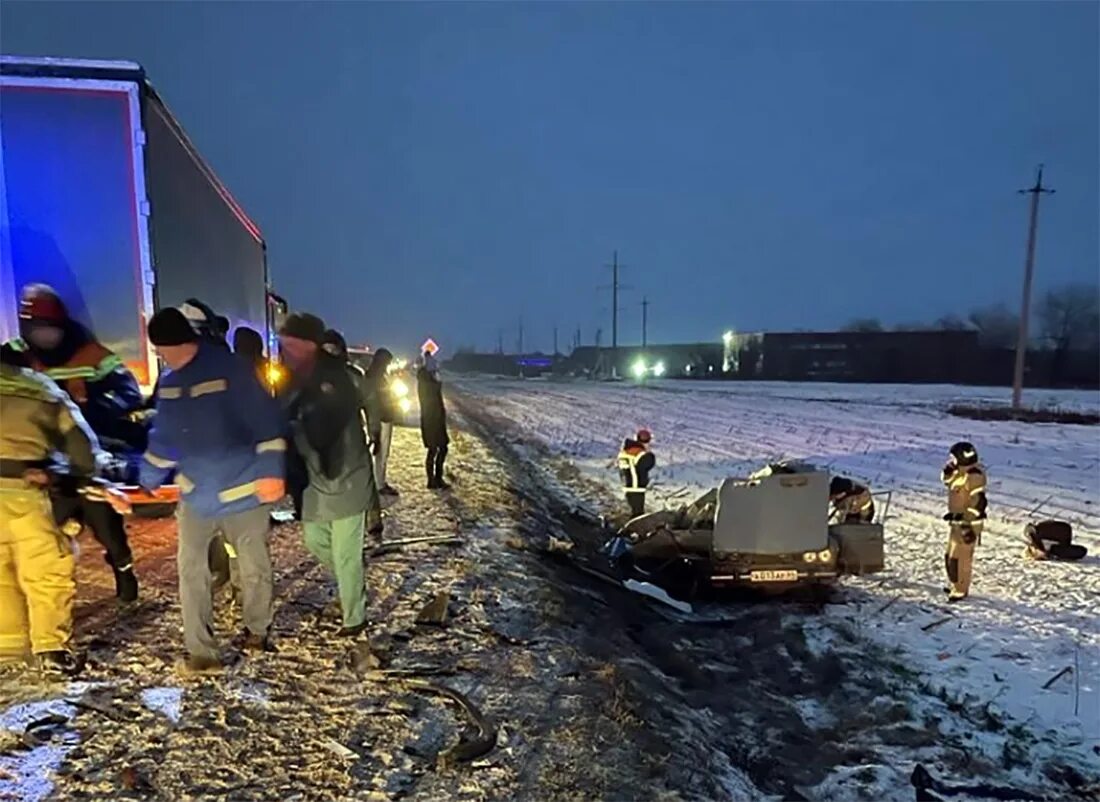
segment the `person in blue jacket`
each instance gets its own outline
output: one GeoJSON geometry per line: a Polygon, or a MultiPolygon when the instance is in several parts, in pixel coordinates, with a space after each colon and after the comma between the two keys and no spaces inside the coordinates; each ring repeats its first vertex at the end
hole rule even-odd
{"type": "Polygon", "coordinates": [[[267,541],[269,530],[269,505],[283,498],[286,442],[283,436],[284,426],[278,406],[241,359],[198,336],[180,310],[171,307],[158,312],[149,323],[148,336],[168,369],[160,378],[156,417],[141,469],[141,485],[149,490],[160,486],[173,471],[182,494],[178,516],[178,571],[185,646],[189,655],[183,667],[190,673],[213,673],[223,668],[213,629],[213,607],[208,556],[211,541],[219,531],[236,552],[239,563],[242,616],[247,629],[245,647],[253,651],[275,651],[269,636],[273,615],[273,575],[267,541]]]}

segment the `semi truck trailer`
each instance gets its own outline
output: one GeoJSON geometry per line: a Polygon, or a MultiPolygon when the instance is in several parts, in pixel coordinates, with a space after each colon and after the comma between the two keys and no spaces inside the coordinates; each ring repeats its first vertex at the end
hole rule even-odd
{"type": "Polygon", "coordinates": [[[260,331],[273,354],[274,321],[282,300],[270,292],[264,236],[206,162],[136,62],[103,61],[2,56],[0,62],[0,332],[5,340],[18,336],[19,289],[29,283],[47,283],[57,291],[73,315],[122,358],[144,388],[153,387],[158,364],[146,335],[146,324],[156,310],[197,297],[229,319],[232,327],[246,325],[260,331]]]}

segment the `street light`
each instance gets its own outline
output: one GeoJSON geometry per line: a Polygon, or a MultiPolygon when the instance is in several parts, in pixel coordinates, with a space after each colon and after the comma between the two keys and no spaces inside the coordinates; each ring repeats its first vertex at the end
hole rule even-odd
{"type": "Polygon", "coordinates": [[[645,377],[647,370],[647,366],[644,360],[640,359],[633,364],[632,369],[633,374],[637,379],[641,379],[645,377]]]}

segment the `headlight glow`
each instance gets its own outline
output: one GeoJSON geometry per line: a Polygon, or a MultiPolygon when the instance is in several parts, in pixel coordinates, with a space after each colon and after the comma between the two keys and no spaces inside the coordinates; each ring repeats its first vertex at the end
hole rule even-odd
{"type": "Polygon", "coordinates": [[[282,366],[273,361],[268,361],[265,372],[267,380],[270,386],[276,387],[282,382],[284,374],[282,366]]]}
{"type": "Polygon", "coordinates": [[[824,563],[830,561],[832,557],[832,553],[830,549],[826,549],[819,552],[817,556],[819,561],[824,563]]]}
{"type": "Polygon", "coordinates": [[[664,375],[665,371],[665,366],[663,362],[659,362],[653,367],[653,372],[654,376],[660,377],[664,375]]]}
{"type": "Polygon", "coordinates": [[[631,368],[634,376],[639,379],[644,377],[647,371],[647,367],[644,360],[638,359],[631,368]]]}
{"type": "Polygon", "coordinates": [[[392,393],[399,398],[404,398],[409,395],[409,389],[406,383],[400,379],[394,379],[391,383],[390,388],[392,393]]]}
{"type": "Polygon", "coordinates": [[[406,397],[401,397],[398,404],[400,410],[403,414],[407,414],[411,410],[412,406],[410,399],[406,397]]]}
{"type": "Polygon", "coordinates": [[[803,554],[803,559],[806,563],[810,563],[815,562],[817,558],[817,554],[813,552],[807,552],[803,554]]]}

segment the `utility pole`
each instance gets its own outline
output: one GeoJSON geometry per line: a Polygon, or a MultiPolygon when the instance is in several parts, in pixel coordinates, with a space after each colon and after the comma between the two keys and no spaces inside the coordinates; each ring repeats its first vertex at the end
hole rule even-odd
{"type": "Polygon", "coordinates": [[[503,342],[503,329],[498,329],[497,336],[497,349],[496,351],[498,355],[502,355],[504,353],[503,342]]]}
{"type": "Polygon", "coordinates": [[[642,307],[642,347],[644,350],[647,346],[647,316],[649,303],[647,297],[643,296],[642,307]]]}
{"type": "Polygon", "coordinates": [[[612,310],[613,314],[612,327],[612,350],[617,349],[618,300],[618,294],[619,286],[618,273],[617,250],[613,252],[613,303],[612,310]]]}
{"type": "Polygon", "coordinates": [[[518,324],[518,333],[517,354],[522,356],[524,352],[524,325],[523,318],[520,316],[518,324]]]}
{"type": "Polygon", "coordinates": [[[553,354],[555,357],[558,353],[558,327],[555,325],[553,329],[553,354]]]}
{"type": "Polygon", "coordinates": [[[1035,185],[1029,189],[1019,190],[1020,194],[1031,194],[1028,238],[1021,310],[1015,363],[1012,406],[1014,410],[1019,410],[1021,405],[1026,355],[1028,343],[1028,329],[1038,221],[1039,200],[1042,194],[1053,194],[1055,190],[1043,186],[1043,165],[1038,165],[1035,185]]]}

